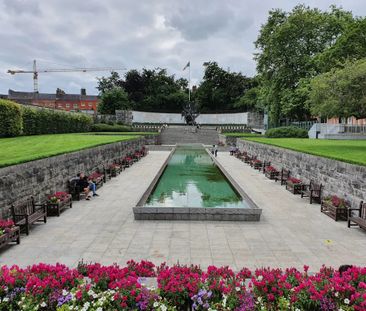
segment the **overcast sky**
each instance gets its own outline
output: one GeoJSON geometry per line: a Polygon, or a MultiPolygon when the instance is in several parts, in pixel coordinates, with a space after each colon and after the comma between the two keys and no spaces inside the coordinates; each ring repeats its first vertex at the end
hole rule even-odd
{"type": "MultiPolygon", "coordinates": [[[[154,68],[156,67],[167,68],[169,73],[188,78],[188,71],[181,71],[187,62],[191,61],[192,84],[199,83],[203,73],[203,62],[216,60],[222,67],[251,76],[255,74],[255,64],[253,60],[254,44],[261,24],[265,23],[269,10],[275,7],[290,11],[299,1],[284,0],[275,1],[267,0],[105,0],[0,0],[0,93],[6,94],[9,88],[14,90],[33,91],[32,74],[9,75],[5,72],[9,69],[32,69],[32,59],[37,59],[40,68],[111,67],[124,67],[128,69],[154,68]]],[[[69,93],[78,93],[81,87],[86,88],[88,94],[96,94],[96,76],[108,75],[108,72],[99,72],[83,73],[45,73],[39,75],[39,88],[41,92],[53,92],[59,87],[69,93]]],[[[366,15],[366,0],[347,0],[339,1],[315,0],[299,2],[323,9],[327,9],[332,3],[351,11],[356,15],[366,15]]]]}

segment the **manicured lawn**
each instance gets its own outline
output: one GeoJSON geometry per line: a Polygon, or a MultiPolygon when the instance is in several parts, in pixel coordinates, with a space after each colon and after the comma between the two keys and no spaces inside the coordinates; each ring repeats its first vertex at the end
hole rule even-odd
{"type": "Polygon", "coordinates": [[[262,137],[262,135],[261,134],[249,133],[224,133],[222,134],[226,136],[241,137],[262,137]]]}
{"type": "Polygon", "coordinates": [[[359,165],[366,165],[366,140],[324,140],[292,138],[266,138],[245,138],[244,139],[261,143],[273,145],[293,150],[315,155],[321,156],[359,165]]]}
{"type": "Polygon", "coordinates": [[[27,136],[11,138],[0,138],[0,167],[12,165],[52,156],[71,152],[96,146],[115,142],[119,141],[130,140],[140,137],[137,135],[97,135],[75,134],[55,134],[51,135],[47,135],[27,136]]]}

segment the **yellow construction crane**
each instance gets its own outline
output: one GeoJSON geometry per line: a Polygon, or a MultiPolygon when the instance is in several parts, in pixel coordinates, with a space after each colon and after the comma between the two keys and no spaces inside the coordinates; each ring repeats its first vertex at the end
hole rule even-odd
{"type": "Polygon", "coordinates": [[[114,68],[110,67],[84,68],[80,68],[58,69],[40,69],[42,70],[37,69],[37,64],[35,59],[33,62],[33,70],[8,70],[7,73],[9,73],[13,75],[21,73],[32,73],[33,75],[34,92],[38,94],[38,74],[41,73],[48,73],[67,72],[78,72],[99,71],[113,71],[126,70],[126,68],[114,68]]]}

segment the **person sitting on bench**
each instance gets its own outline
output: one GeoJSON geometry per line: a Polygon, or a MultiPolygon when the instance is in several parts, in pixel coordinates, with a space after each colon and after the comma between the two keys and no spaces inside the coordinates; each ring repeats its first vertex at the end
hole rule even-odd
{"type": "Polygon", "coordinates": [[[95,196],[99,196],[96,192],[96,184],[93,182],[88,180],[87,176],[84,175],[84,173],[79,173],[78,175],[79,179],[78,184],[81,190],[82,188],[87,195],[86,200],[90,200],[89,192],[92,191],[94,197],[95,196]]]}

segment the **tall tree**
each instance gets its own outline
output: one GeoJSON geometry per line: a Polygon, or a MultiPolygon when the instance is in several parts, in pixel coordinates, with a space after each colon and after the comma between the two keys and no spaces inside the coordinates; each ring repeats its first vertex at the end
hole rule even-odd
{"type": "Polygon", "coordinates": [[[357,118],[366,118],[366,58],[353,62],[347,62],[343,69],[334,69],[331,71],[320,75],[313,79],[310,84],[310,96],[309,101],[311,105],[313,113],[322,117],[347,117],[354,116],[357,118]]]}
{"type": "Polygon", "coordinates": [[[115,114],[115,110],[126,110],[131,108],[131,104],[128,98],[127,94],[122,88],[118,87],[114,87],[111,89],[109,89],[104,92],[101,97],[101,101],[99,105],[98,106],[98,112],[102,114],[115,114]]]}
{"type": "Polygon", "coordinates": [[[206,66],[204,76],[202,81],[195,93],[195,99],[197,100],[199,107],[202,112],[215,112],[232,111],[238,109],[236,103],[245,92],[252,87],[252,79],[245,76],[240,73],[226,71],[215,62],[209,62],[206,66]]]}
{"type": "Polygon", "coordinates": [[[255,45],[259,51],[255,56],[257,63],[257,69],[262,78],[262,90],[263,96],[266,100],[272,124],[278,125],[283,117],[301,120],[310,118],[310,111],[304,104],[306,93],[296,91],[301,81],[303,85],[320,71],[314,60],[315,56],[334,44],[337,38],[341,35],[345,28],[353,19],[351,13],[332,7],[329,12],[324,12],[317,9],[312,9],[303,5],[298,5],[292,11],[288,13],[278,9],[270,11],[267,22],[262,27],[255,45]]]}

